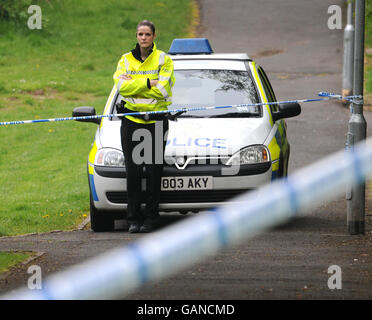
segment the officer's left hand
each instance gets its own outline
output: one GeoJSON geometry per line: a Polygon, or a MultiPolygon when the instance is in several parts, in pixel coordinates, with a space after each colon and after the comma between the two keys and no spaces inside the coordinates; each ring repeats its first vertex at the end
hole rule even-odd
{"type": "Polygon", "coordinates": [[[133,78],[129,75],[127,74],[123,74],[119,76],[119,79],[130,80],[133,78]]]}

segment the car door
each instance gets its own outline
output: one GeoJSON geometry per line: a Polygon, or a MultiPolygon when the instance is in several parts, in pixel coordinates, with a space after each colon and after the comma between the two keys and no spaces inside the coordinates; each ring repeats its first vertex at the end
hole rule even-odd
{"type": "MultiPolygon", "coordinates": [[[[288,163],[289,155],[289,146],[286,135],[286,125],[285,120],[282,119],[277,122],[278,127],[275,136],[276,141],[280,148],[279,164],[273,165],[273,173],[277,167],[278,174],[273,174],[273,178],[276,178],[276,175],[279,177],[286,176],[287,174],[288,163]]],[[[265,72],[261,66],[257,66],[258,73],[262,84],[264,88],[268,102],[277,102],[276,97],[273,89],[267,76],[265,72]]],[[[271,113],[278,111],[278,104],[270,104],[271,113]]]]}

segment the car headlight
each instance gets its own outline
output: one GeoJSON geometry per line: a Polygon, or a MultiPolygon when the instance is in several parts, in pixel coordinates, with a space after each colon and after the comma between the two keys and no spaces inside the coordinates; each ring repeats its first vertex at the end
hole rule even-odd
{"type": "Polygon", "coordinates": [[[270,161],[270,157],[269,152],[266,146],[262,145],[253,145],[255,146],[250,146],[243,149],[234,154],[227,162],[226,165],[233,165],[254,164],[268,162],[270,161]]]}
{"type": "Polygon", "coordinates": [[[98,151],[95,158],[95,165],[100,166],[124,167],[125,165],[124,159],[123,152],[119,151],[115,149],[107,148],[103,148],[98,151]]]}

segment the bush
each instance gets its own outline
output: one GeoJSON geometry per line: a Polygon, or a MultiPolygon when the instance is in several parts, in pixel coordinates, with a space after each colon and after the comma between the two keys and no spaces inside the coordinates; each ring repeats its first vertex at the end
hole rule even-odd
{"type": "Polygon", "coordinates": [[[30,5],[32,4],[32,0],[1,0],[0,5],[0,20],[10,20],[16,22],[21,22],[28,18],[27,10],[30,5]]]}

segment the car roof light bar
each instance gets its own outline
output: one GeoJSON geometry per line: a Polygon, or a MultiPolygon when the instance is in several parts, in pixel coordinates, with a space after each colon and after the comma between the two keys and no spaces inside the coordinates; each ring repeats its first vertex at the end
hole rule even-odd
{"type": "Polygon", "coordinates": [[[187,38],[185,39],[174,39],[172,43],[168,53],[171,54],[209,54],[213,53],[213,51],[210,44],[208,39],[206,38],[187,38]]]}

